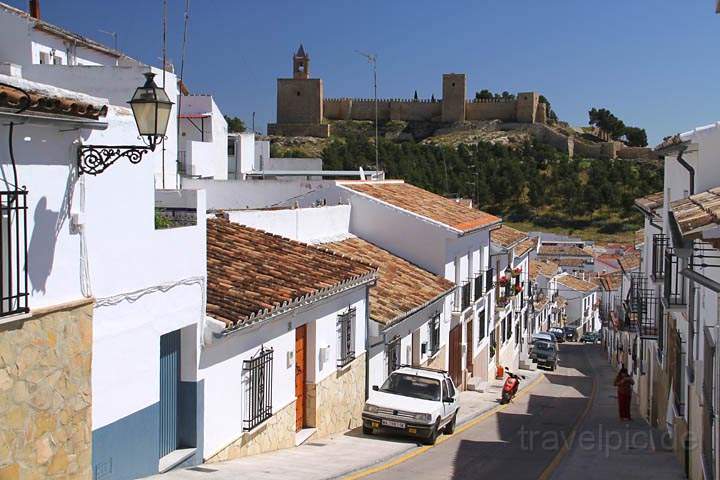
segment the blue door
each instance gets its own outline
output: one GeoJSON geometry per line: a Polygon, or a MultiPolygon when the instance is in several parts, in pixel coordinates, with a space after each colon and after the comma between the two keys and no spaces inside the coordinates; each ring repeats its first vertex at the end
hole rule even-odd
{"type": "Polygon", "coordinates": [[[178,448],[178,407],[180,372],[180,329],[162,336],[160,340],[160,402],[159,411],[160,417],[159,454],[161,458],[178,448]]]}

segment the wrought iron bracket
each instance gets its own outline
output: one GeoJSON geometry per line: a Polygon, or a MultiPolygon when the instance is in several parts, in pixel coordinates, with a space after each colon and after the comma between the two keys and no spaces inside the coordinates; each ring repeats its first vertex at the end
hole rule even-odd
{"type": "Polygon", "coordinates": [[[136,164],[140,163],[144,155],[152,150],[150,147],[136,146],[87,145],[78,147],[78,164],[79,174],[84,174],[97,175],[103,172],[109,167],[121,158],[127,158],[131,163],[136,164]]]}

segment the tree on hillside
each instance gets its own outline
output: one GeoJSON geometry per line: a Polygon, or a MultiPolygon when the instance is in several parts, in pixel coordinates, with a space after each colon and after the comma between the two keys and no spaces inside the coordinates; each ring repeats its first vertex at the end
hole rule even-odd
{"type": "Polygon", "coordinates": [[[479,92],[476,92],[475,97],[476,99],[481,100],[488,100],[493,98],[493,94],[488,90],[484,89],[479,92]]]}
{"type": "Polygon", "coordinates": [[[589,124],[597,127],[607,132],[612,138],[617,140],[624,135],[626,127],[624,123],[607,109],[603,108],[597,109],[593,107],[589,112],[589,124]]]}
{"type": "Polygon", "coordinates": [[[625,137],[629,146],[638,147],[646,147],[648,143],[647,138],[646,130],[638,127],[626,127],[625,132],[625,137]]]}
{"type": "Polygon", "coordinates": [[[246,127],[243,120],[238,117],[232,117],[225,115],[224,117],[228,125],[228,133],[241,133],[246,131],[246,127]]]}
{"type": "Polygon", "coordinates": [[[553,121],[558,121],[558,117],[554,111],[552,109],[551,105],[549,101],[544,95],[540,95],[539,100],[540,103],[542,103],[546,104],[547,118],[553,121]]]}

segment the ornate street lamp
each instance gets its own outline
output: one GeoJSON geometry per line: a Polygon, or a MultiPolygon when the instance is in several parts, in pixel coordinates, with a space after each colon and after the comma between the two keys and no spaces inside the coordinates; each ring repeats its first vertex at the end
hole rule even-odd
{"type": "Polygon", "coordinates": [[[145,84],[137,89],[129,102],[141,138],[146,146],[127,146],[89,145],[78,147],[78,166],[80,175],[84,173],[95,175],[101,173],[120,158],[125,157],[133,164],[139,163],[147,152],[152,151],[164,141],[173,103],[169,98],[164,89],[157,86],[154,80],[155,73],[149,72],[144,74],[146,78],[145,84]]]}

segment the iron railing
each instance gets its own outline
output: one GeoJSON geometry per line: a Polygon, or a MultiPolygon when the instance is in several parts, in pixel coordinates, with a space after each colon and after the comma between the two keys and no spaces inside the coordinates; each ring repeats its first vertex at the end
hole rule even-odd
{"type": "Polygon", "coordinates": [[[440,316],[441,315],[437,314],[429,320],[428,324],[429,330],[429,340],[428,345],[429,355],[431,356],[438,352],[440,348],[440,316]]]}
{"type": "Polygon", "coordinates": [[[16,191],[0,191],[0,252],[2,268],[0,272],[0,317],[25,313],[29,312],[28,297],[29,299],[28,286],[27,253],[28,249],[27,228],[27,190],[18,190],[16,191]]]}
{"type": "Polygon", "coordinates": [[[246,375],[247,381],[247,399],[245,415],[243,422],[243,430],[248,431],[253,429],[268,419],[272,416],[272,373],[273,349],[266,349],[262,347],[259,353],[254,357],[243,362],[243,370],[246,375]]]}
{"type": "Polygon", "coordinates": [[[477,301],[483,296],[485,292],[483,286],[484,288],[483,273],[479,273],[473,280],[474,300],[477,301]]]}
{"type": "Polygon", "coordinates": [[[714,432],[715,415],[714,396],[714,377],[713,373],[715,361],[716,349],[708,332],[705,333],[704,358],[703,395],[703,411],[704,415],[703,424],[703,458],[706,470],[709,473],[708,478],[714,478],[716,452],[717,446],[713,447],[713,441],[712,436],[714,432]]]}
{"type": "Polygon", "coordinates": [[[687,304],[686,291],[686,279],[681,273],[679,259],[672,248],[666,248],[665,253],[664,280],[664,297],[668,307],[683,306],[687,304]]]}
{"type": "Polygon", "coordinates": [[[489,269],[485,271],[485,290],[483,291],[487,292],[491,291],[493,287],[493,278],[494,272],[493,268],[489,268],[489,269]]]}
{"type": "Polygon", "coordinates": [[[665,260],[664,256],[666,248],[670,246],[668,236],[663,234],[653,234],[652,259],[652,266],[651,275],[654,281],[664,278],[665,264],[665,260]]]}
{"type": "Polygon", "coordinates": [[[658,334],[658,319],[663,313],[662,304],[656,296],[654,289],[647,289],[642,291],[639,301],[640,303],[638,311],[638,321],[637,325],[639,334],[641,338],[652,339],[656,339],[658,334]]]}
{"type": "Polygon", "coordinates": [[[459,302],[456,302],[455,307],[455,312],[460,312],[465,310],[470,307],[472,296],[472,290],[471,292],[472,284],[470,281],[467,281],[461,285],[459,289],[459,302]]]}
{"type": "Polygon", "coordinates": [[[337,367],[340,368],[345,366],[355,359],[354,344],[353,339],[354,327],[356,315],[356,308],[352,308],[338,316],[337,328],[338,340],[338,352],[337,367]]]}

